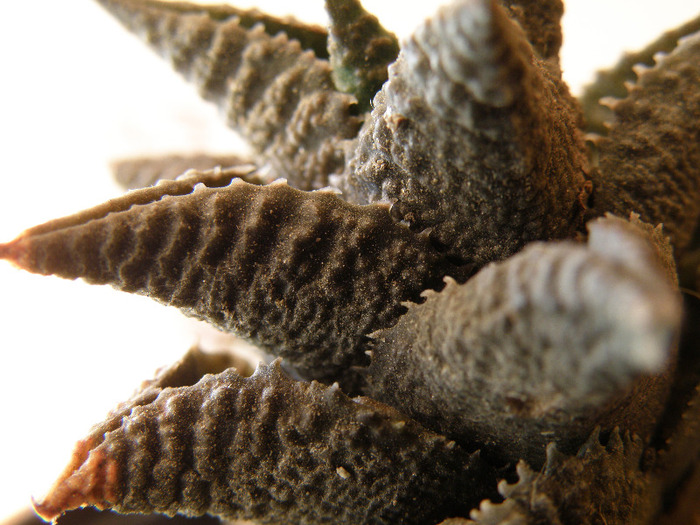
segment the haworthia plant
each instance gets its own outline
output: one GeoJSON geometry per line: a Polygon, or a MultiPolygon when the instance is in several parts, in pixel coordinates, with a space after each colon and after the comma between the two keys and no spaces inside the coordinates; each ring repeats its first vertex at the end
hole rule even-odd
{"type": "Polygon", "coordinates": [[[204,155],[121,161],[116,176],[134,191],[101,205],[30,229],[0,248],[0,257],[33,272],[103,284],[150,297],[254,342],[266,355],[281,358],[247,378],[241,361],[195,351],[142,387],[90,431],[49,493],[34,503],[46,520],[85,505],[127,512],[178,514],[283,523],[559,524],[667,524],[699,517],[693,502],[700,491],[700,263],[700,34],[695,20],[650,46],[642,68],[620,65],[612,84],[632,79],[619,94],[602,79],[586,92],[618,96],[608,134],[585,146],[584,135],[601,123],[589,100],[581,106],[562,81],[559,63],[561,0],[457,0],[442,7],[401,45],[355,0],[327,0],[330,31],[253,11],[150,0],[98,0],[107,10],[174,64],[252,145],[252,157],[204,155]],[[651,60],[647,55],[659,49],[669,53],[651,60]]]}

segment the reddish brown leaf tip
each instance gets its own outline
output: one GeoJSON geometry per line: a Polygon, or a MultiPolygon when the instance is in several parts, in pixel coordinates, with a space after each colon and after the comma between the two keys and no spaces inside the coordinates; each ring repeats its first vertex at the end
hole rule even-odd
{"type": "Polygon", "coordinates": [[[106,454],[104,450],[94,449],[95,443],[91,438],[77,443],[69,464],[44,498],[40,500],[32,500],[35,512],[46,521],[54,521],[64,512],[84,506],[94,506],[100,509],[112,506],[118,499],[119,472],[117,462],[106,454]]]}
{"type": "Polygon", "coordinates": [[[21,262],[22,256],[25,251],[23,248],[22,238],[21,236],[10,242],[0,244],[0,259],[8,260],[9,261],[16,265],[21,266],[21,262]]]}

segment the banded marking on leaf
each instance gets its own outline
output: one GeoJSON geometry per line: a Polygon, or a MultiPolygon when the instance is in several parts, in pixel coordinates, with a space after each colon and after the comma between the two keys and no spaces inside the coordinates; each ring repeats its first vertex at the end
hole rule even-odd
{"type": "Polygon", "coordinates": [[[286,178],[294,185],[303,189],[318,189],[328,185],[328,175],[342,171],[344,156],[340,141],[354,137],[361,123],[354,97],[336,91],[331,76],[331,67],[327,60],[319,59],[313,51],[304,50],[299,42],[283,31],[271,36],[262,23],[248,28],[239,16],[217,19],[202,11],[179,9],[166,2],[136,2],[132,0],[100,0],[101,4],[125,25],[171,62],[174,68],[195,84],[204,98],[218,105],[233,128],[241,132],[272,167],[275,174],[286,178]]]}
{"type": "Polygon", "coordinates": [[[392,220],[385,205],[356,206],[345,202],[332,192],[301,192],[279,182],[266,186],[251,185],[237,179],[223,188],[192,184],[210,173],[232,175],[228,170],[200,174],[192,172],[184,180],[164,181],[153,187],[135,191],[93,209],[30,229],[13,242],[0,246],[0,256],[29,271],[113,286],[119,289],[146,295],[255,342],[268,351],[286,358],[307,377],[342,380],[356,373],[350,367],[365,363],[366,335],[380,328],[391,326],[405,310],[402,301],[419,300],[422,290],[442,287],[442,279],[448,272],[462,278],[466,269],[454,267],[432,248],[426,235],[418,235],[392,220]]]}
{"type": "Polygon", "coordinates": [[[375,522],[432,523],[452,514],[465,513],[496,486],[484,482],[495,474],[476,454],[469,454],[449,440],[428,431],[391,408],[374,401],[344,396],[338,387],[292,381],[282,373],[278,361],[268,367],[261,365],[252,377],[242,378],[230,369],[217,375],[206,375],[194,386],[163,389],[151,403],[134,408],[99,444],[89,440],[78,445],[75,458],[46,497],[34,505],[45,519],[53,519],[65,511],[85,504],[125,512],[201,515],[207,513],[227,519],[258,519],[268,523],[278,520],[312,524],[328,520],[352,524],[375,522]],[[403,467],[397,472],[393,467],[398,464],[403,467]]]}

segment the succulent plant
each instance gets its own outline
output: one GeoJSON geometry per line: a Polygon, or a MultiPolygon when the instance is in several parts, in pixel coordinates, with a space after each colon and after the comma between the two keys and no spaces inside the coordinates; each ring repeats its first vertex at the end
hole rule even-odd
{"type": "Polygon", "coordinates": [[[481,524],[676,523],[700,516],[694,502],[700,489],[700,90],[700,19],[667,34],[600,77],[578,102],[562,80],[559,63],[561,0],[458,0],[442,7],[402,44],[355,0],[327,0],[330,30],[253,11],[150,0],[97,0],[170,62],[249,140],[253,156],[179,156],[121,162],[116,177],[132,191],[96,207],[31,228],[0,248],[0,257],[28,271],[101,284],[147,296],[255,343],[273,361],[250,372],[230,355],[207,354],[196,349],[146,383],[79,442],[66,469],[35,508],[48,521],[83,505],[131,513],[206,515],[268,523],[372,523],[481,524]]]}

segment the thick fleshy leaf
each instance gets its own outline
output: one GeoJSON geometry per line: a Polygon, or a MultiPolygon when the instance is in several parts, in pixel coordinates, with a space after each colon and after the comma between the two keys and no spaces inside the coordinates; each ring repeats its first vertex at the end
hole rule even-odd
{"type": "Polygon", "coordinates": [[[615,121],[615,114],[609,106],[600,101],[610,97],[625,98],[628,94],[628,85],[637,81],[636,69],[642,72],[644,66],[651,67],[655,65],[655,56],[661,53],[668,53],[674,50],[681,38],[696,32],[700,31],[700,16],[674,29],[665,32],[658,38],[640,51],[625,54],[614,67],[608,70],[599,71],[594,82],[586,87],[580,98],[585,118],[587,131],[603,135],[608,134],[608,129],[615,121]]]}
{"type": "Polygon", "coordinates": [[[235,368],[237,373],[242,376],[251,376],[254,371],[250,363],[230,352],[205,352],[194,346],[182,358],[173,364],[158,370],[154,378],[143,382],[132,396],[127,400],[121,403],[110,412],[104,421],[94,426],[84,441],[96,444],[101,443],[107,433],[119,428],[124,417],[128,416],[135,408],[151,404],[165,388],[189,387],[196,384],[207,374],[218,374],[230,368],[235,368]]]}
{"type": "Polygon", "coordinates": [[[568,237],[581,227],[588,187],[584,177],[586,161],[571,98],[556,74],[536,58],[522,31],[493,0],[469,0],[445,6],[404,44],[398,61],[390,67],[390,79],[375,99],[375,110],[360,133],[354,156],[349,163],[344,178],[336,182],[349,200],[362,203],[380,201],[392,203],[392,216],[418,230],[430,229],[432,242],[454,257],[477,266],[512,255],[530,241],[568,237]]]}
{"type": "Polygon", "coordinates": [[[679,270],[681,285],[687,289],[697,294],[700,294],[700,248],[696,248],[684,254],[679,262],[679,270]]]}
{"type": "Polygon", "coordinates": [[[663,223],[678,256],[689,243],[700,217],[700,91],[700,32],[683,40],[670,55],[658,59],[658,64],[644,72],[638,70],[639,80],[631,87],[629,96],[613,105],[615,121],[607,137],[601,138],[597,145],[600,167],[593,172],[594,192],[592,202],[593,208],[597,213],[610,212],[623,217],[634,211],[646,222],[652,224],[663,223]]]}
{"type": "MultiPolygon", "coordinates": [[[[189,172],[186,177],[130,193],[91,210],[33,228],[11,243],[0,245],[0,256],[32,272],[84,279],[89,283],[110,284],[119,289],[148,296],[253,341],[271,353],[283,356],[306,377],[340,380],[354,374],[351,366],[365,363],[366,334],[392,325],[405,310],[402,301],[417,300],[425,288],[441,288],[443,276],[451,272],[461,273],[432,248],[426,235],[417,235],[391,219],[386,205],[359,206],[347,204],[330,191],[300,192],[280,182],[258,187],[236,179],[227,186],[211,188],[199,183],[208,175],[189,172]]],[[[239,170],[219,170],[208,174],[230,180],[239,170]]]]}
{"type": "Polygon", "coordinates": [[[488,265],[463,285],[451,283],[440,293],[429,293],[426,303],[411,307],[394,327],[376,333],[369,379],[371,395],[406,412],[418,421],[459,441],[475,442],[504,461],[523,459],[536,468],[543,463],[546,444],[553,441],[569,453],[577,449],[596,425],[608,431],[617,426],[650,438],[668,392],[681,318],[680,299],[655,252],[640,229],[620,219],[608,218],[593,222],[588,246],[570,242],[536,243],[506,261],[488,265]]]}
{"type": "Polygon", "coordinates": [[[700,443],[697,438],[700,421],[700,391],[697,386],[700,364],[696,343],[700,310],[700,301],[688,313],[695,325],[691,326],[681,347],[681,357],[669,405],[659,425],[661,437],[672,435],[657,451],[654,446],[644,447],[642,440],[627,433],[623,437],[616,428],[611,433],[604,449],[600,443],[600,431],[596,430],[575,456],[568,456],[558,451],[554,445],[548,446],[546,463],[539,473],[521,461],[517,466],[518,482],[511,485],[502,480],[498,490],[506,499],[501,503],[482,502],[479,510],[471,512],[473,521],[466,518],[447,519],[439,525],[502,525],[516,523],[520,525],[577,525],[585,523],[676,525],[682,523],[693,523],[698,515],[698,495],[700,491],[700,443]]]}
{"type": "Polygon", "coordinates": [[[194,386],[163,389],[151,403],[135,407],[114,430],[105,433],[102,440],[88,439],[79,443],[68,467],[45,498],[34,504],[38,512],[49,520],[72,508],[88,505],[128,512],[200,515],[207,513],[230,519],[254,519],[264,523],[280,522],[307,523],[332,522],[354,524],[377,522],[429,524],[454,514],[466,513],[495,487],[492,471],[474,454],[468,454],[448,439],[429,432],[391,408],[368,399],[346,397],[337,386],[295,382],[285,376],[276,362],[269,367],[261,366],[252,377],[243,378],[230,369],[217,375],[206,375],[194,386]]]}
{"type": "Polygon", "coordinates": [[[359,0],[325,0],[326,8],[330,17],[329,42],[330,61],[333,68],[333,78],[336,86],[339,90],[355,95],[362,110],[369,111],[372,99],[388,78],[388,65],[395,61],[399,51],[399,45],[396,36],[382,27],[377,18],[365,11],[359,0]]]}
{"type": "Polygon", "coordinates": [[[679,280],[682,287],[695,294],[700,296],[700,219],[685,251],[680,255],[678,263],[679,280]]]}
{"type": "Polygon", "coordinates": [[[140,36],[173,64],[174,68],[198,86],[203,97],[216,103],[226,115],[232,127],[240,131],[271,166],[276,176],[286,177],[292,184],[303,189],[317,189],[327,186],[327,175],[342,171],[345,156],[338,142],[355,136],[360,125],[355,100],[352,96],[336,91],[331,76],[331,67],[327,60],[320,59],[283,31],[271,37],[262,23],[248,28],[238,15],[217,20],[205,11],[181,10],[167,2],[126,0],[99,0],[100,4],[110,11],[130,30],[140,36]]]}
{"type": "Polygon", "coordinates": [[[675,525],[683,523],[692,524],[700,522],[700,507],[697,502],[700,501],[700,462],[697,462],[693,468],[686,473],[682,484],[675,488],[675,497],[670,509],[654,523],[656,525],[675,525]]]}

